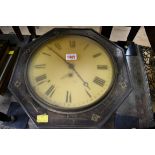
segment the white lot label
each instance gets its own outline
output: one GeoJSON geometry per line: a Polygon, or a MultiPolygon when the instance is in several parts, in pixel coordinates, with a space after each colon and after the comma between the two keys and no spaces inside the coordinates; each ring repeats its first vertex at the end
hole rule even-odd
{"type": "Polygon", "coordinates": [[[66,60],[77,60],[77,54],[66,54],[66,60]]]}

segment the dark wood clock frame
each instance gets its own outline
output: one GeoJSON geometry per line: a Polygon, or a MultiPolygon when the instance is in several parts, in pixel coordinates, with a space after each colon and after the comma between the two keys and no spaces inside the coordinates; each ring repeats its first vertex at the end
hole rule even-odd
{"type": "Polygon", "coordinates": [[[117,45],[105,38],[101,35],[91,29],[79,29],[57,28],[50,31],[29,44],[22,49],[21,50],[9,84],[9,88],[10,90],[19,102],[31,119],[33,120],[37,127],[42,128],[101,128],[113,113],[126,98],[128,96],[132,89],[129,72],[124,54],[124,50],[117,45]],[[31,92],[28,85],[26,77],[26,73],[27,63],[29,58],[34,51],[41,45],[50,39],[53,39],[60,36],[64,36],[65,35],[79,35],[83,36],[88,37],[96,41],[101,45],[108,51],[112,58],[114,62],[115,66],[115,81],[109,93],[102,99],[98,103],[86,108],[76,110],[72,111],[68,110],[62,110],[46,105],[35,97],[31,92]],[[39,114],[47,114],[49,119],[47,123],[37,123],[36,119],[39,114]]]}

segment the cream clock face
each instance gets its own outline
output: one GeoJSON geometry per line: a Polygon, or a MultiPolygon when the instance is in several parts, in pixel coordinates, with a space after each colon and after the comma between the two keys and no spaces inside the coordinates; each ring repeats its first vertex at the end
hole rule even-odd
{"type": "Polygon", "coordinates": [[[33,53],[29,59],[27,69],[27,79],[32,94],[37,99],[44,104],[52,107],[56,107],[62,109],[78,109],[92,105],[97,103],[101,98],[105,97],[110,90],[114,81],[114,76],[115,74],[113,61],[111,57],[105,49],[97,42],[87,37],[82,36],[78,35],[64,35],[66,36],[56,38],[49,41],[42,45],[33,53]]]}

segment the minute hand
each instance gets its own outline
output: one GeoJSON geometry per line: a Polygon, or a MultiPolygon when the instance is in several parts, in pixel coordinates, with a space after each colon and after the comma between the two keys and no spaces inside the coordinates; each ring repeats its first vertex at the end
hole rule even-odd
{"type": "Polygon", "coordinates": [[[87,82],[86,83],[77,71],[74,66],[75,65],[68,62],[61,56],[53,49],[52,48],[47,46],[48,48],[49,49],[54,53],[60,58],[67,64],[69,68],[73,70],[83,83],[84,86],[89,88],[90,89],[87,82]]]}
{"type": "Polygon", "coordinates": [[[74,65],[70,65],[69,68],[72,69],[81,80],[82,81],[84,86],[90,89],[87,82],[85,82],[83,78],[81,76],[77,71],[78,70],[76,70],[74,65]]]}
{"type": "Polygon", "coordinates": [[[70,69],[74,68],[74,64],[72,64],[68,62],[60,55],[53,49],[52,48],[47,46],[48,50],[49,49],[54,53],[67,64],[69,68],[72,68],[70,69]]]}
{"type": "Polygon", "coordinates": [[[52,48],[47,46],[47,48],[57,55],[57,56],[63,60],[66,64],[70,65],[70,63],[69,63],[60,55],[53,49],[52,48]]]}
{"type": "Polygon", "coordinates": [[[74,66],[69,66],[70,68],[71,69],[75,72],[77,76],[81,79],[83,83],[85,82],[78,72],[77,71],[74,66]]]}

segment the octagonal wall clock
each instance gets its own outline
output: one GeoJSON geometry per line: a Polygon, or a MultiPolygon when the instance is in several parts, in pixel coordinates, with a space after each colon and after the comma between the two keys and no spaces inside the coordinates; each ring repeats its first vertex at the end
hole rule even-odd
{"type": "Polygon", "coordinates": [[[56,28],[47,33],[24,47],[21,51],[10,82],[9,88],[29,116],[39,128],[102,128],[104,124],[112,114],[125,99],[129,95],[131,88],[128,69],[124,55],[124,51],[119,47],[96,32],[90,29],[72,29],[56,28]]]}

